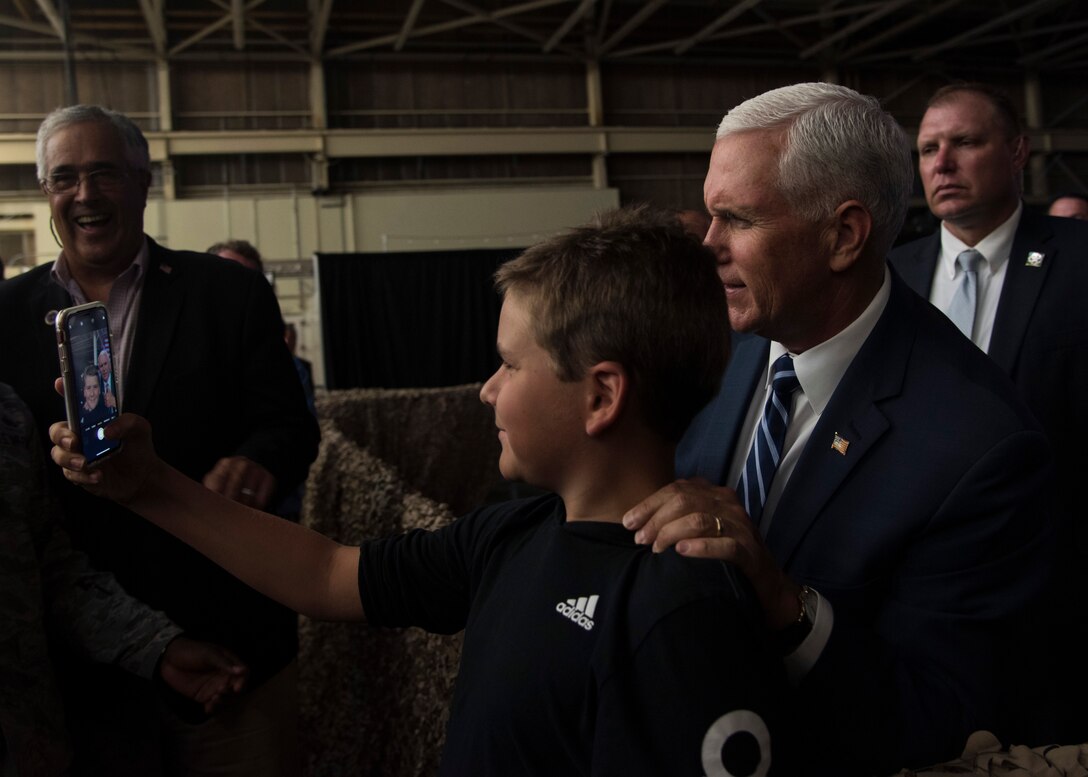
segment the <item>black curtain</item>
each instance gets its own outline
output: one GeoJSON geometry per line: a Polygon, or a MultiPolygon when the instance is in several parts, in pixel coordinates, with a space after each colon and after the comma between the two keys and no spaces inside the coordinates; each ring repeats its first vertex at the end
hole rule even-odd
{"type": "Polygon", "coordinates": [[[496,367],[495,344],[500,300],[491,282],[494,271],[503,262],[519,254],[521,249],[483,249],[456,251],[317,255],[326,381],[328,389],[363,387],[440,387],[486,380],[496,367]]]}

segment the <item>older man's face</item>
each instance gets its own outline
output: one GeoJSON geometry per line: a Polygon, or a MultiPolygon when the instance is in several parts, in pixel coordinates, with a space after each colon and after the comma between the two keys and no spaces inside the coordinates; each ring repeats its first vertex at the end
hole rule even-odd
{"type": "Polygon", "coordinates": [[[99,373],[102,377],[103,380],[109,380],[111,373],[111,366],[109,356],[104,352],[99,354],[97,362],[99,373]]]}
{"type": "Polygon", "coordinates": [[[44,149],[45,175],[72,174],[82,177],[80,183],[71,191],[49,195],[52,218],[66,258],[77,278],[83,273],[116,275],[130,265],[141,247],[143,238],[143,216],[149,184],[149,173],[132,168],[122,139],[111,125],[100,122],[87,122],[67,126],[54,133],[44,149]],[[99,170],[114,170],[120,176],[109,176],[106,183],[86,178],[87,174],[99,170]]]}
{"type": "Polygon", "coordinates": [[[713,220],[704,242],[715,253],[728,304],[730,324],[738,332],[754,332],[784,344],[797,354],[826,338],[819,320],[824,288],[830,274],[827,263],[829,242],[820,225],[798,217],[777,189],[777,167],[781,144],[780,133],[758,130],[729,135],[715,142],[704,187],[704,200],[713,220]]]}
{"type": "Polygon", "coordinates": [[[1012,214],[1019,200],[1019,178],[1027,160],[1027,144],[1023,138],[1010,139],[993,105],[982,96],[967,91],[929,108],[924,115],[918,134],[919,168],[927,202],[933,214],[945,221],[954,234],[962,238],[970,231],[969,243],[974,245],[974,237],[984,237],[1012,214]]]}

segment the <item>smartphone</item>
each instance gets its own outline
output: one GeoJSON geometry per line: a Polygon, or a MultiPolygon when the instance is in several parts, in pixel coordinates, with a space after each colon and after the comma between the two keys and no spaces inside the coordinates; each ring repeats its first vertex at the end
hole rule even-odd
{"type": "Polygon", "coordinates": [[[102,303],[94,302],[60,310],[55,323],[59,359],[64,386],[64,395],[69,428],[76,432],[81,451],[89,464],[98,463],[120,448],[120,442],[106,439],[103,428],[120,414],[120,398],[117,374],[114,369],[113,351],[106,308],[102,303]]]}

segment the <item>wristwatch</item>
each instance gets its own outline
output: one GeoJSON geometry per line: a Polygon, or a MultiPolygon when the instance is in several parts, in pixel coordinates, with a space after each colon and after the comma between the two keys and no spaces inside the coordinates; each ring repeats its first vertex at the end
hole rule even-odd
{"type": "Polygon", "coordinates": [[[799,647],[812,630],[816,614],[819,597],[815,590],[806,585],[802,585],[799,593],[800,613],[796,621],[775,633],[774,637],[776,643],[783,655],[788,655],[799,647]]]}

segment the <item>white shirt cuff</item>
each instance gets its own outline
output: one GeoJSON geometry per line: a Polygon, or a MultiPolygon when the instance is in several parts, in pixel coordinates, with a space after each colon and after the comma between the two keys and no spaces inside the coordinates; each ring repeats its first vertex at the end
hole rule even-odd
{"type": "Polygon", "coordinates": [[[816,611],[811,631],[796,649],[784,658],[788,678],[792,685],[798,685],[816,663],[826,646],[832,630],[834,617],[832,605],[816,591],[817,596],[816,611]]]}

